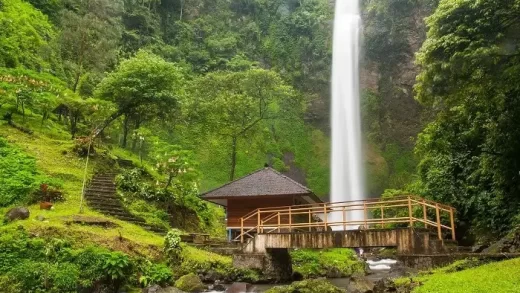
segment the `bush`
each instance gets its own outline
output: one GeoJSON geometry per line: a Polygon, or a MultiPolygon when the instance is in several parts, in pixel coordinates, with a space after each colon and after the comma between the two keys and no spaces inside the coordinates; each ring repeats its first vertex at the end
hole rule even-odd
{"type": "Polygon", "coordinates": [[[180,258],[182,252],[181,239],[180,234],[181,236],[181,232],[177,229],[173,229],[169,231],[165,237],[164,242],[164,251],[169,258],[174,262],[178,261],[180,258]]]}
{"type": "Polygon", "coordinates": [[[291,256],[294,270],[302,274],[305,278],[322,277],[328,276],[331,277],[346,277],[351,275],[356,272],[364,272],[364,264],[358,260],[353,251],[349,249],[326,249],[322,250],[302,249],[292,251],[291,256]]]}
{"type": "Polygon", "coordinates": [[[6,140],[0,137],[0,170],[3,170],[0,173],[0,207],[8,206],[20,202],[30,203],[31,195],[39,190],[41,184],[47,184],[53,186],[58,186],[62,184],[39,174],[36,165],[36,160],[32,157],[24,153],[19,149],[9,145],[6,140]]]}
{"type": "MultiPolygon", "coordinates": [[[[130,259],[127,255],[120,252],[112,252],[106,249],[95,247],[90,247],[79,249],[74,249],[69,242],[59,239],[47,239],[30,237],[26,232],[13,229],[3,229],[0,234],[0,275],[7,277],[24,292],[76,292],[81,289],[90,292],[95,288],[102,287],[113,293],[125,283],[131,282],[138,283],[134,278],[134,260],[130,259]]],[[[165,272],[158,269],[151,269],[151,275],[158,280],[165,280],[165,272]]],[[[7,282],[4,277],[0,282],[7,282]]]]}
{"type": "Polygon", "coordinates": [[[173,275],[171,269],[167,266],[163,264],[154,264],[148,263],[148,266],[144,270],[142,275],[139,279],[139,283],[140,283],[142,287],[147,287],[153,285],[157,285],[164,286],[168,285],[172,281],[173,275]]]}

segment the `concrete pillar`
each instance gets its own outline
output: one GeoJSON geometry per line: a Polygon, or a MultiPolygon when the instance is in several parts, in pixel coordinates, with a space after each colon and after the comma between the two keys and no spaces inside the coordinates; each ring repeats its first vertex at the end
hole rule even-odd
{"type": "Polygon", "coordinates": [[[291,281],[292,275],[292,264],[290,254],[288,249],[267,249],[265,253],[251,253],[233,254],[233,267],[238,268],[253,269],[261,271],[265,279],[277,283],[291,281]]]}

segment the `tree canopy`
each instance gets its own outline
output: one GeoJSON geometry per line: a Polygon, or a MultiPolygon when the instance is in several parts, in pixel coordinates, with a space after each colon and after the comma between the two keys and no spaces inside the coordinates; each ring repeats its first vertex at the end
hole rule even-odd
{"type": "Polygon", "coordinates": [[[518,29],[520,25],[520,1],[469,1],[442,1],[434,14],[427,19],[428,37],[420,51],[417,58],[422,69],[416,87],[417,99],[435,112],[435,118],[419,136],[416,150],[421,159],[419,170],[421,191],[433,198],[455,205],[458,209],[458,216],[463,225],[486,234],[500,233],[506,231],[516,215],[520,200],[520,172],[520,129],[517,125],[517,118],[520,113],[520,50],[518,44],[518,29]]]}

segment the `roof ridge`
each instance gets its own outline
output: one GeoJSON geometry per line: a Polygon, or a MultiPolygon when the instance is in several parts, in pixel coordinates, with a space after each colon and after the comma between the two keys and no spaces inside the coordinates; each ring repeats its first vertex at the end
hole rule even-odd
{"type": "Polygon", "coordinates": [[[259,169],[248,174],[233,180],[226,183],[220,186],[213,189],[211,189],[205,192],[200,194],[199,196],[202,196],[214,191],[221,189],[231,184],[247,177],[257,173],[264,170],[269,167],[265,167],[260,169],[259,169]]]}

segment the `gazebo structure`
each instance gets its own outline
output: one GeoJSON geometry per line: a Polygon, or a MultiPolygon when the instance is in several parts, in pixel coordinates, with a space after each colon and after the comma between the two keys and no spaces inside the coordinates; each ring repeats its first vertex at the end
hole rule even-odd
{"type": "MultiPolygon", "coordinates": [[[[247,214],[259,208],[289,206],[303,204],[323,203],[310,189],[269,167],[265,167],[248,175],[228,183],[220,187],[201,194],[202,198],[208,201],[225,207],[227,216],[226,222],[228,234],[230,240],[240,233],[241,226],[241,218],[247,214]]],[[[257,223],[255,219],[251,219],[244,222],[244,228],[253,228],[257,223]]],[[[283,222],[288,221],[287,217],[286,219],[282,219],[283,222]]]]}

